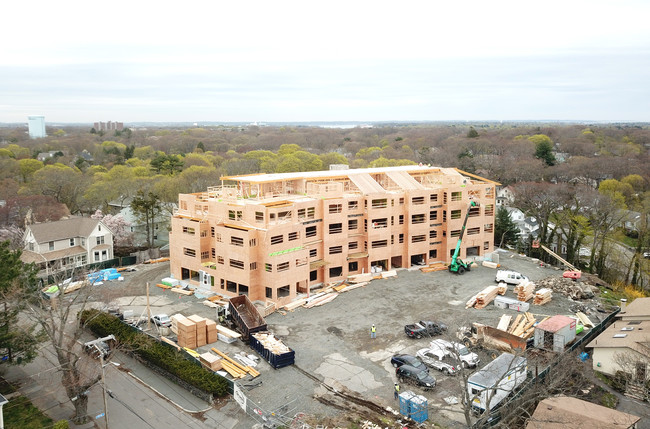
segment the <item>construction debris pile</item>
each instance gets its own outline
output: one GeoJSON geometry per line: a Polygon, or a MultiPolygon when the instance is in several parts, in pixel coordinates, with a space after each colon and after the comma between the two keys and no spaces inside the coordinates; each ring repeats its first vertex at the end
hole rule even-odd
{"type": "Polygon", "coordinates": [[[559,293],[574,300],[582,300],[594,298],[595,294],[600,292],[598,287],[582,281],[576,281],[568,278],[558,277],[549,277],[537,282],[540,287],[550,289],[554,292],[559,293]]]}
{"type": "Polygon", "coordinates": [[[503,314],[497,326],[498,329],[513,335],[526,339],[530,338],[534,332],[534,326],[537,321],[531,313],[527,312],[523,314],[518,314],[514,321],[511,324],[512,316],[503,314]]]}

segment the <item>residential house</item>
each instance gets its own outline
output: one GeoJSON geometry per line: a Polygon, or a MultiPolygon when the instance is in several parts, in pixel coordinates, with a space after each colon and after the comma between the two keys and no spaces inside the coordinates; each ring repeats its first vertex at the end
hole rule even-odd
{"type": "Polygon", "coordinates": [[[72,217],[67,219],[51,222],[33,224],[27,226],[24,236],[24,249],[21,259],[26,263],[35,263],[47,274],[52,274],[59,271],[75,268],[82,268],[90,264],[106,261],[113,258],[113,233],[100,220],[84,217],[72,217]]]}
{"type": "Polygon", "coordinates": [[[638,298],[633,301],[629,304],[621,308],[621,311],[618,313],[617,317],[624,321],[650,321],[650,297],[646,297],[644,298],[638,298]]]}
{"type": "Polygon", "coordinates": [[[495,182],[454,169],[412,165],[397,167],[319,171],[222,177],[222,186],[210,187],[205,193],[179,194],[179,206],[172,218],[170,241],[171,274],[183,283],[205,287],[225,296],[248,295],[251,300],[271,300],[281,305],[319,285],[340,282],[353,275],[450,260],[467,217],[467,223],[460,253],[461,258],[481,256],[493,251],[495,208],[495,182]]]}
{"type": "Polygon", "coordinates": [[[526,429],[636,429],[636,423],[640,421],[640,417],[622,412],[575,398],[566,396],[559,396],[541,400],[526,426],[526,429]]]}
{"type": "MultiPolygon", "coordinates": [[[[133,212],[129,205],[121,209],[119,213],[130,225],[129,230],[133,235],[133,246],[147,246],[147,235],[146,224],[139,219],[133,212]]],[[[153,229],[153,243],[154,247],[161,247],[167,245],[169,242],[169,238],[170,218],[169,213],[160,211],[155,217],[152,227],[153,229]]]]}
{"type": "Polygon", "coordinates": [[[503,206],[507,207],[514,203],[515,196],[515,192],[511,186],[504,187],[500,187],[497,191],[496,198],[496,203],[497,207],[503,206]]]}
{"type": "Polygon", "coordinates": [[[50,151],[48,152],[41,152],[37,154],[37,160],[43,162],[47,161],[47,160],[52,158],[60,151],[50,151]]]}

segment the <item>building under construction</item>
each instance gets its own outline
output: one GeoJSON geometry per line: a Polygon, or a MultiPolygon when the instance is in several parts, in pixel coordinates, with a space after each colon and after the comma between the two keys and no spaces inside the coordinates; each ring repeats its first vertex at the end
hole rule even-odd
{"type": "Polygon", "coordinates": [[[222,185],[208,188],[206,192],[179,195],[179,207],[173,217],[170,238],[171,271],[173,276],[189,284],[200,285],[224,296],[248,295],[251,300],[273,301],[282,306],[317,285],[343,281],[350,275],[449,261],[455,249],[468,209],[469,214],[460,254],[461,258],[483,255],[492,251],[495,214],[495,182],[456,169],[421,166],[402,166],[398,167],[249,175],[222,177],[222,185]]]}

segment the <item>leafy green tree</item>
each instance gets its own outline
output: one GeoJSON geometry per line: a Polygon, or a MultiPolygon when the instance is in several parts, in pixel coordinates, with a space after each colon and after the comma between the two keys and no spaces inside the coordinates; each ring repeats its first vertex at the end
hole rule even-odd
{"type": "Polygon", "coordinates": [[[126,160],[130,159],[134,157],[135,147],[136,146],[132,145],[127,147],[126,148],[124,152],[124,157],[126,160]]]}
{"type": "Polygon", "coordinates": [[[528,137],[530,138],[527,139],[535,144],[535,157],[544,161],[547,166],[553,166],[556,161],[555,157],[552,151],[553,149],[553,143],[549,137],[543,134],[539,134],[528,137]]]}
{"type": "Polygon", "coordinates": [[[634,188],[628,183],[619,182],[617,179],[608,179],[602,181],[599,186],[598,190],[601,194],[609,196],[620,208],[627,209],[630,202],[632,202],[634,194],[634,188]]]}
{"type": "Polygon", "coordinates": [[[18,161],[19,170],[23,183],[27,183],[34,173],[44,167],[43,162],[35,159],[30,158],[26,158],[18,161]]]}
{"type": "Polygon", "coordinates": [[[93,126],[90,130],[90,134],[97,134],[97,132],[95,128],[93,126]]]}
{"type": "Polygon", "coordinates": [[[325,170],[329,169],[330,165],[335,164],[349,164],[349,162],[345,156],[339,153],[335,152],[330,152],[323,154],[319,155],[325,170]]]}
{"type": "Polygon", "coordinates": [[[160,199],[158,195],[150,191],[147,192],[140,190],[131,202],[130,207],[137,219],[145,223],[147,243],[148,243],[149,247],[153,247],[154,237],[154,226],[155,220],[161,209],[160,199]]]}
{"type": "Polygon", "coordinates": [[[202,141],[199,141],[196,147],[196,148],[202,152],[205,152],[205,147],[202,141]]]}
{"type": "Polygon", "coordinates": [[[170,154],[170,155],[160,152],[155,158],[151,160],[150,164],[153,169],[158,173],[160,173],[172,175],[178,172],[182,171],[183,166],[183,162],[179,156],[170,154]]]}
{"type": "Polygon", "coordinates": [[[48,165],[40,169],[33,174],[33,178],[30,185],[34,192],[54,197],[58,202],[66,204],[72,214],[80,211],[80,199],[84,192],[86,187],[86,182],[82,174],[79,170],[58,163],[53,165],[48,165]]]}
{"type": "Polygon", "coordinates": [[[0,350],[6,350],[9,364],[24,364],[33,360],[37,354],[37,340],[33,326],[20,326],[19,321],[19,314],[25,303],[21,298],[20,288],[31,288],[36,282],[36,269],[33,264],[24,264],[21,260],[22,251],[10,249],[10,241],[0,242],[0,293],[3,299],[3,307],[0,311],[0,350]]]}
{"type": "Polygon", "coordinates": [[[495,221],[495,225],[494,242],[501,248],[505,245],[514,245],[517,243],[519,230],[517,226],[512,219],[509,213],[505,207],[501,206],[497,210],[495,221]]]}
{"type": "Polygon", "coordinates": [[[477,132],[473,126],[471,126],[468,132],[467,137],[470,138],[477,138],[479,137],[479,133],[477,132]]]}

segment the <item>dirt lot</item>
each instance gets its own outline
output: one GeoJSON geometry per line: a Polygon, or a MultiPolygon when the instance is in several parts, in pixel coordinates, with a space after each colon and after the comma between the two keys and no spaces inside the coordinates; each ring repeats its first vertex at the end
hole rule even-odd
{"type": "MultiPolygon", "coordinates": [[[[261,384],[244,381],[251,388],[244,393],[264,410],[278,410],[284,414],[292,415],[298,412],[319,416],[334,416],[342,413],[340,405],[350,409],[351,403],[344,404],[332,391],[352,392],[370,403],[399,409],[398,404],[393,398],[394,369],[390,366],[390,357],[397,352],[413,354],[430,342],[426,338],[415,340],[407,338],[403,330],[404,325],[422,319],[436,320],[447,324],[450,332],[476,321],[495,326],[503,313],[517,315],[514,310],[503,310],[490,305],[484,309],[465,309],[465,303],[472,296],[487,286],[494,285],[495,270],[479,266],[461,277],[444,271],[423,274],[418,270],[400,270],[396,278],[376,280],[364,287],[343,293],[330,303],[310,309],[301,308],[284,314],[277,312],[267,317],[268,327],[296,351],[296,365],[274,371],[265,361],[259,367],[261,384]],[[371,339],[369,333],[372,323],[377,326],[377,339],[371,339]]],[[[113,293],[122,309],[133,309],[136,314],[143,312],[145,283],[150,282],[152,312],[195,314],[215,318],[214,310],[202,305],[197,298],[177,295],[153,286],[169,273],[168,263],[155,266],[140,266],[137,272],[125,274],[126,281],[106,284],[106,289],[113,293]]],[[[442,398],[460,395],[458,378],[446,376],[432,369],[431,373],[439,382],[432,392],[424,392],[414,386],[402,386],[428,398],[430,408],[429,420],[445,427],[464,427],[460,406],[448,406],[442,398]]],[[[561,271],[542,267],[530,259],[507,253],[500,253],[501,268],[519,271],[536,281],[551,276],[561,276],[561,271]]],[[[552,301],[544,306],[531,306],[531,312],[538,315],[570,314],[569,308],[574,302],[555,293],[552,301]]],[[[240,342],[230,345],[219,342],[216,347],[227,352],[243,351],[254,353],[240,342]]],[[[480,351],[481,367],[490,361],[490,355],[480,351]]],[[[511,285],[506,296],[513,297],[511,285]]],[[[210,346],[203,346],[200,351],[208,350],[210,346]]]]}

